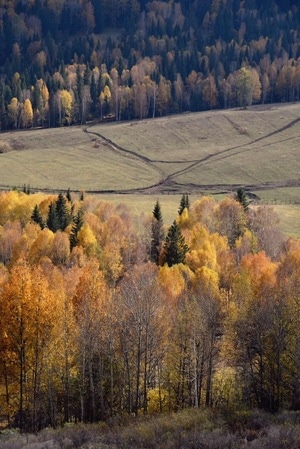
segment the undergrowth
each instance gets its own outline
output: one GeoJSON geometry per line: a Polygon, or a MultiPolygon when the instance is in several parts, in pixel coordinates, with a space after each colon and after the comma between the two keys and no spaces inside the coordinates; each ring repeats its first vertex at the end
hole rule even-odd
{"type": "Polygon", "coordinates": [[[21,435],[16,431],[8,430],[3,430],[0,435],[0,449],[123,449],[237,449],[245,447],[250,447],[256,449],[298,449],[300,445],[300,412],[285,412],[275,415],[271,415],[258,410],[227,413],[221,413],[211,410],[188,409],[177,413],[135,418],[129,418],[122,420],[111,420],[106,423],[90,424],[70,424],[58,429],[45,429],[36,435],[31,434],[21,435]]]}

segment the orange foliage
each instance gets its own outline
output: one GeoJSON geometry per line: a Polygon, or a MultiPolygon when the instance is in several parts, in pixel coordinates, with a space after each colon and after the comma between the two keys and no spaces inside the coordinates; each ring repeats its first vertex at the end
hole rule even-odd
{"type": "Polygon", "coordinates": [[[278,263],[272,262],[266,255],[263,251],[256,254],[248,254],[243,257],[241,261],[241,268],[248,276],[253,289],[257,293],[261,292],[266,288],[271,288],[275,286],[276,282],[276,271],[278,267],[278,263]]]}
{"type": "Polygon", "coordinates": [[[163,291],[166,295],[172,302],[176,302],[176,301],[184,291],[186,288],[188,283],[193,282],[194,278],[194,274],[186,265],[182,264],[178,264],[171,267],[166,266],[160,267],[158,277],[159,284],[163,291]]]}

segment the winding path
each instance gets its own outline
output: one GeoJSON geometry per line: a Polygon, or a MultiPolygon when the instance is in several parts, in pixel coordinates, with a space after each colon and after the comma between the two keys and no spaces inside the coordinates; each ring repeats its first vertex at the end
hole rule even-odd
{"type": "MultiPolygon", "coordinates": [[[[209,161],[220,160],[249,151],[248,147],[263,141],[273,136],[281,133],[300,123],[300,118],[297,118],[280,128],[263,136],[241,145],[231,147],[213,154],[210,154],[200,159],[188,161],[178,161],[174,160],[170,161],[154,160],[149,158],[134,151],[122,147],[104,136],[100,133],[91,130],[92,125],[84,128],[84,132],[88,133],[94,141],[96,137],[101,144],[107,145],[113,151],[121,153],[134,159],[142,161],[158,173],[160,180],[156,183],[147,187],[114,191],[116,193],[166,193],[172,191],[177,193],[188,192],[188,193],[200,191],[222,190],[227,192],[235,190],[239,187],[243,187],[247,191],[269,189],[279,187],[300,187],[300,179],[296,180],[286,180],[278,182],[270,182],[240,186],[229,184],[215,184],[211,185],[195,184],[180,184],[173,179],[176,177],[188,173],[196,167],[203,165],[209,161]],[[189,164],[189,165],[168,175],[161,169],[157,167],[156,163],[168,163],[189,164]]],[[[224,115],[225,118],[234,126],[230,118],[224,115]]],[[[292,138],[288,137],[281,140],[283,142],[290,140],[292,138]]]]}

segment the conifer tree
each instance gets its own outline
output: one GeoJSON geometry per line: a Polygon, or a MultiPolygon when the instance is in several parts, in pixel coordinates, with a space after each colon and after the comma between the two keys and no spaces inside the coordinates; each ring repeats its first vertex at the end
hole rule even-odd
{"type": "Polygon", "coordinates": [[[67,226],[71,223],[72,218],[71,214],[68,209],[66,197],[61,193],[60,193],[56,202],[55,209],[56,207],[56,213],[58,220],[59,230],[60,228],[63,232],[67,226]]]}
{"type": "Polygon", "coordinates": [[[151,239],[150,258],[153,263],[159,264],[159,258],[161,250],[164,237],[163,226],[163,221],[160,204],[158,199],[153,210],[153,216],[151,232],[151,239]]]}
{"type": "Polygon", "coordinates": [[[24,193],[28,195],[30,194],[30,185],[28,185],[24,184],[23,187],[23,193],[24,193]]]}
{"type": "Polygon", "coordinates": [[[186,254],[189,250],[189,248],[185,241],[185,239],[181,232],[180,228],[175,220],[169,229],[169,230],[165,240],[164,249],[164,258],[163,262],[166,263],[170,267],[176,264],[183,263],[185,262],[185,258],[186,254]]]}
{"type": "Polygon", "coordinates": [[[74,217],[72,229],[70,235],[70,249],[72,250],[78,243],[78,233],[82,227],[83,223],[83,211],[84,210],[80,209],[79,210],[75,217],[74,217]]]}
{"type": "Polygon", "coordinates": [[[249,201],[246,195],[244,190],[241,188],[239,188],[236,193],[236,201],[237,201],[242,205],[245,212],[249,209],[249,201]]]}
{"type": "Polygon", "coordinates": [[[31,219],[41,227],[41,229],[44,229],[45,225],[38,205],[35,205],[32,215],[31,214],[31,219]]]}
{"type": "Polygon", "coordinates": [[[188,194],[183,194],[181,199],[178,211],[178,213],[180,216],[183,212],[185,208],[189,210],[189,201],[188,194]]]}
{"type": "Polygon", "coordinates": [[[49,208],[47,220],[47,226],[52,232],[56,232],[60,227],[59,226],[59,220],[57,214],[55,201],[49,205],[49,208]]]}
{"type": "Polygon", "coordinates": [[[68,202],[71,202],[72,201],[70,189],[69,187],[66,194],[66,198],[68,202]]]}

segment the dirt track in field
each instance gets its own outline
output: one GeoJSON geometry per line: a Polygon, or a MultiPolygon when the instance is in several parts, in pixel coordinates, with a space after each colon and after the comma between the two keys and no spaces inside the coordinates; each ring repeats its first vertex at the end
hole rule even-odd
{"type": "MultiPolygon", "coordinates": [[[[122,147],[104,136],[100,133],[94,131],[92,126],[84,128],[84,132],[88,133],[92,140],[97,139],[100,143],[109,147],[111,151],[115,151],[132,158],[141,161],[159,173],[160,179],[158,183],[143,188],[127,189],[115,191],[111,191],[108,193],[145,193],[149,194],[182,193],[196,194],[200,192],[211,191],[222,192],[226,193],[234,191],[241,186],[242,188],[251,195],[251,192],[269,189],[288,187],[300,187],[300,179],[292,180],[288,179],[276,182],[270,182],[246,185],[226,184],[216,184],[208,185],[187,183],[183,184],[178,183],[175,178],[180,175],[186,174],[195,168],[207,163],[208,162],[218,161],[234,155],[237,156],[241,153],[251,151],[252,146],[273,136],[277,135],[282,143],[294,138],[284,137],[282,133],[300,123],[300,118],[296,118],[287,124],[272,132],[246,143],[228,148],[196,160],[190,161],[189,165],[168,175],[162,170],[158,168],[156,164],[163,161],[150,159],[134,151],[122,147]]],[[[168,161],[168,164],[174,163],[179,164],[184,162],[181,160],[168,161]]],[[[225,118],[234,126],[229,117],[225,118]]],[[[102,191],[93,193],[104,193],[102,191]]]]}

